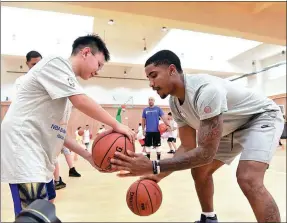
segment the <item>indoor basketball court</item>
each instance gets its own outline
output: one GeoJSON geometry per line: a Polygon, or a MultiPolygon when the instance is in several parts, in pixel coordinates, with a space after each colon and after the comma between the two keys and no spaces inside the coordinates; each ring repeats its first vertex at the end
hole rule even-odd
{"type": "MultiPolygon", "coordinates": [[[[1,2],[3,32],[1,34],[2,47],[1,54],[1,123],[15,98],[14,86],[18,77],[25,76],[28,71],[25,55],[32,50],[38,51],[44,58],[52,54],[58,54],[64,57],[69,57],[73,41],[80,36],[95,33],[102,37],[110,51],[111,60],[92,78],[86,81],[79,78],[79,83],[89,97],[96,101],[116,120],[131,129],[138,135],[142,128],[144,109],[150,106],[150,98],[154,99],[154,105],[159,107],[166,116],[171,110],[168,97],[163,99],[152,88],[145,72],[145,63],[148,58],[160,50],[167,49],[175,52],[181,60],[184,74],[188,75],[207,74],[229,80],[269,98],[279,106],[284,117],[284,130],[264,179],[265,186],[273,197],[278,206],[282,222],[286,222],[286,54],[286,2],[128,2],[1,2]]],[[[94,168],[81,156],[61,150],[58,159],[60,181],[66,182],[63,187],[56,188],[55,208],[57,217],[63,222],[194,222],[198,220],[202,211],[190,170],[177,171],[158,182],[139,182],[139,177],[120,178],[114,173],[101,173],[94,168]],[[81,175],[76,177],[71,172],[74,167],[81,175]],[[150,201],[149,205],[143,206],[146,200],[150,201]],[[68,162],[67,153],[72,158],[68,162]]],[[[88,116],[73,106],[66,129],[67,136],[77,140],[84,150],[91,153],[96,166],[107,170],[111,169],[110,160],[116,151],[127,155],[127,149],[146,156],[145,138],[137,138],[134,145],[121,133],[111,133],[109,126],[88,116]]],[[[225,165],[213,175],[214,185],[214,211],[218,217],[218,222],[256,222],[256,218],[250,205],[237,183],[236,173],[240,155],[229,165],[225,165]]],[[[12,195],[8,183],[1,181],[1,222],[13,222],[15,218],[12,195]]],[[[164,137],[160,129],[161,139],[161,160],[174,157],[168,138],[164,137]]],[[[150,160],[157,160],[159,156],[157,150],[151,149],[150,160]]],[[[178,148],[182,144],[177,131],[174,142],[178,148]]]]}
{"type": "MultiPolygon", "coordinates": [[[[190,172],[187,170],[174,173],[159,183],[163,196],[162,204],[158,211],[153,215],[145,217],[141,217],[136,215],[131,212],[126,203],[126,194],[128,189],[138,178],[136,177],[120,179],[114,174],[103,174],[93,170],[87,162],[80,158],[77,162],[77,167],[81,172],[82,176],[80,180],[69,178],[67,173],[68,168],[66,164],[63,156],[60,156],[60,162],[62,174],[68,186],[64,189],[57,192],[57,199],[55,203],[57,207],[56,212],[57,216],[64,222],[161,222],[190,222],[198,218],[198,214],[201,211],[190,172]]],[[[216,210],[222,222],[255,222],[256,220],[246,198],[245,198],[236,182],[235,172],[238,161],[235,161],[230,167],[225,166],[214,176],[215,186],[215,204],[216,210]]],[[[286,149],[279,148],[265,178],[266,185],[270,190],[280,209],[282,219],[286,219],[286,149]]],[[[9,187],[5,184],[1,184],[1,215],[2,221],[10,222],[13,221],[13,204],[10,193],[9,187]]],[[[136,143],[137,151],[141,151],[140,145],[136,143]]],[[[172,155],[165,155],[165,159],[172,155]]],[[[156,158],[154,153],[152,158],[156,158]]],[[[167,146],[165,146],[167,152],[168,151],[167,146]]]]}

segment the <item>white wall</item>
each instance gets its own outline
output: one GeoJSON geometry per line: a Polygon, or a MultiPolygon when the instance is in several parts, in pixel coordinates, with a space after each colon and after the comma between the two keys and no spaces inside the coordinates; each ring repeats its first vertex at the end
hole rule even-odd
{"type": "MultiPolygon", "coordinates": [[[[270,96],[279,94],[286,93],[286,64],[279,67],[270,69],[270,70],[263,72],[237,80],[235,81],[239,83],[244,83],[249,88],[251,88],[258,92],[263,94],[267,96],[270,96]]],[[[257,71],[261,70],[266,67],[282,62],[286,61],[286,56],[281,54],[278,54],[260,61],[256,61],[256,63],[253,67],[249,72],[257,71]]]]}
{"type": "MultiPolygon", "coordinates": [[[[83,86],[87,94],[99,103],[104,104],[121,104],[125,102],[130,98],[133,97],[133,105],[148,105],[148,97],[152,96],[155,97],[157,105],[168,105],[168,99],[163,100],[158,96],[156,92],[152,90],[149,86],[149,82],[141,80],[131,80],[111,79],[107,79],[96,78],[86,81],[80,80],[81,85],[83,86]]],[[[8,95],[10,101],[13,97],[13,85],[16,79],[22,75],[21,74],[9,73],[5,72],[9,66],[5,60],[1,59],[1,101],[5,101],[5,99],[8,95]]],[[[130,99],[128,104],[132,103],[130,99]]]]}

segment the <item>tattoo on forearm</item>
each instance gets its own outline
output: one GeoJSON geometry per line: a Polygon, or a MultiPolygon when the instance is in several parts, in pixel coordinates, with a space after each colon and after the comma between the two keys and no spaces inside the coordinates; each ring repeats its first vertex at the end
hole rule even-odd
{"type": "Polygon", "coordinates": [[[174,158],[160,161],[161,171],[173,171],[187,169],[199,166],[205,165],[210,162],[213,158],[217,150],[220,140],[222,132],[223,122],[222,115],[218,115],[218,116],[208,119],[201,121],[199,130],[198,131],[198,147],[187,152],[179,156],[174,156],[174,158]]]}

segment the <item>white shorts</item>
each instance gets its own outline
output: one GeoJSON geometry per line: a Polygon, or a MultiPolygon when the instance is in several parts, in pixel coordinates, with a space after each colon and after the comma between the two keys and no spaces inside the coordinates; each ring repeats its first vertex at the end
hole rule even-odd
{"type": "Polygon", "coordinates": [[[230,134],[222,138],[217,152],[215,158],[217,160],[219,160],[227,164],[229,164],[233,161],[235,157],[241,153],[240,160],[249,160],[261,162],[269,164],[278,146],[278,143],[284,128],[284,121],[282,113],[279,111],[266,111],[266,112],[254,115],[248,122],[237,130],[230,134]]]}

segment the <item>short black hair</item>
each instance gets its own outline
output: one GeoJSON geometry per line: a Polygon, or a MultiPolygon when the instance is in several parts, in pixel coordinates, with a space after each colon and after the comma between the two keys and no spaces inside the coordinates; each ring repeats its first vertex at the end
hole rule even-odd
{"type": "Polygon", "coordinates": [[[172,113],[170,112],[167,113],[169,114],[167,115],[172,116],[172,113]]]}
{"type": "Polygon", "coordinates": [[[105,61],[109,61],[110,59],[110,55],[109,51],[106,46],[106,45],[102,39],[97,35],[93,35],[94,34],[90,35],[82,36],[75,40],[72,46],[72,55],[76,55],[79,51],[85,47],[90,47],[93,53],[95,53],[100,52],[104,54],[105,60],[105,61]]]}
{"type": "Polygon", "coordinates": [[[39,52],[35,51],[31,51],[27,53],[26,56],[26,61],[29,62],[32,58],[36,58],[41,57],[42,59],[42,56],[39,52]]]}
{"type": "Polygon", "coordinates": [[[168,66],[172,64],[175,65],[177,71],[181,74],[183,73],[182,66],[181,68],[181,63],[179,58],[176,54],[169,50],[162,50],[156,53],[147,60],[145,64],[145,67],[151,64],[154,64],[154,66],[163,65],[168,65],[168,66]]]}

